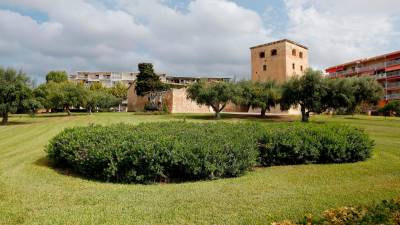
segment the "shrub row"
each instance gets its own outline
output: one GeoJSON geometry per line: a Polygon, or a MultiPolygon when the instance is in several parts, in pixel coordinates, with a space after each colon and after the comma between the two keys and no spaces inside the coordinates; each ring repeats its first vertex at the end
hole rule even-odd
{"type": "Polygon", "coordinates": [[[292,222],[288,220],[281,222],[272,223],[275,225],[298,225],[302,224],[319,225],[383,225],[381,224],[390,225],[396,225],[400,224],[400,198],[390,200],[385,200],[380,203],[365,207],[360,206],[356,207],[342,207],[334,209],[330,209],[323,212],[321,216],[317,217],[308,216],[304,218],[297,223],[292,222]]]}
{"type": "Polygon", "coordinates": [[[282,127],[278,129],[266,129],[259,138],[260,150],[260,163],[265,166],[280,165],[306,164],[315,163],[336,163],[355,162],[364,160],[370,156],[373,143],[365,133],[361,130],[354,127],[325,124],[321,125],[309,124],[306,125],[302,124],[286,127],[282,127]]]}
{"type": "Polygon", "coordinates": [[[108,126],[101,126],[79,127],[66,129],[53,139],[47,149],[49,158],[58,165],[65,166],[71,168],[76,172],[90,178],[114,182],[137,183],[159,182],[175,180],[187,180],[210,179],[225,177],[235,177],[241,175],[255,165],[257,158],[257,145],[252,135],[244,135],[253,128],[251,124],[218,123],[202,123],[168,122],[166,123],[146,123],[136,126],[124,124],[119,124],[108,126]]]}
{"type": "Polygon", "coordinates": [[[131,183],[142,183],[210,179],[240,176],[258,163],[265,166],[312,163],[332,163],[353,162],[365,159],[370,156],[372,143],[366,134],[361,130],[345,126],[332,125],[304,124],[266,127],[259,124],[249,123],[226,123],[222,122],[210,123],[165,122],[145,123],[139,125],[117,124],[109,126],[95,126],[70,128],[66,129],[51,140],[47,148],[47,152],[50,159],[55,165],[69,168],[86,177],[105,181],[131,183]]]}

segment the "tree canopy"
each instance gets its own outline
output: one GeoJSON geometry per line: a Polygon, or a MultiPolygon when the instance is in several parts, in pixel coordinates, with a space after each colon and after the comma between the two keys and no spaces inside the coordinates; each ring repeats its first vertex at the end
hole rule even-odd
{"type": "Polygon", "coordinates": [[[167,90],[169,88],[164,84],[162,83],[159,76],[154,72],[153,65],[150,63],[141,63],[139,64],[138,65],[139,73],[137,76],[135,88],[136,92],[137,95],[142,96],[151,93],[167,90]]]}
{"type": "Polygon", "coordinates": [[[383,113],[384,117],[394,115],[398,117],[400,116],[400,100],[394,100],[389,102],[386,105],[380,109],[379,112],[383,113]]]}
{"type": "Polygon", "coordinates": [[[119,104],[121,100],[110,93],[105,89],[99,89],[97,90],[89,90],[87,94],[86,105],[85,105],[89,113],[91,114],[93,109],[102,108],[108,108],[119,104]]]}
{"type": "Polygon", "coordinates": [[[75,84],[70,82],[57,83],[51,82],[47,85],[47,91],[48,91],[46,100],[48,104],[51,108],[58,109],[60,108],[65,110],[71,116],[71,110],[70,112],[71,107],[78,107],[86,105],[88,93],[88,89],[79,84],[75,84]]]}
{"type": "Polygon", "coordinates": [[[233,100],[238,93],[233,84],[229,82],[209,82],[201,80],[190,85],[187,89],[187,97],[192,100],[199,104],[209,106],[214,110],[216,118],[220,118],[220,112],[224,109],[228,102],[233,100]]]}
{"type": "Polygon", "coordinates": [[[239,96],[234,99],[234,103],[248,106],[254,108],[261,108],[261,116],[264,117],[267,110],[269,111],[271,107],[275,107],[279,103],[280,97],[280,90],[278,86],[274,81],[260,82],[242,81],[238,83],[238,89],[239,96]]]}
{"type": "Polygon", "coordinates": [[[112,87],[108,89],[109,93],[116,97],[117,98],[121,99],[121,101],[126,99],[127,98],[127,94],[128,88],[126,85],[121,82],[118,82],[112,87]]]}
{"type": "Polygon", "coordinates": [[[305,71],[304,75],[300,77],[296,76],[293,77],[283,84],[282,91],[281,110],[288,110],[292,107],[300,106],[302,117],[302,122],[307,122],[309,118],[310,112],[320,113],[324,111],[329,107],[326,101],[328,90],[326,83],[322,78],[322,71],[314,70],[310,68],[305,71]]]}
{"type": "Polygon", "coordinates": [[[59,83],[68,81],[68,76],[66,71],[50,71],[46,76],[46,81],[47,83],[52,82],[59,83]]]}
{"type": "Polygon", "coordinates": [[[29,80],[26,75],[26,74],[21,71],[17,72],[16,70],[11,68],[5,69],[0,66],[0,113],[2,117],[1,125],[8,125],[8,119],[9,113],[16,112],[19,106],[27,105],[28,101],[32,94],[29,84],[29,80]]]}

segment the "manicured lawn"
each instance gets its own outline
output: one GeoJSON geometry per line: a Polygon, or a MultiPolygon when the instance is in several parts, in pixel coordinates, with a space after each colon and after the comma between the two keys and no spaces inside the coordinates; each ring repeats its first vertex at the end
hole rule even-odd
{"type": "MultiPolygon", "coordinates": [[[[296,219],[308,213],[318,214],[327,208],[353,204],[364,204],[400,196],[400,119],[378,117],[352,116],[331,117],[325,116],[313,117],[311,122],[339,122],[364,128],[376,142],[373,157],[367,161],[353,164],[287,166],[265,168],[259,168],[239,178],[174,184],[136,185],[126,185],[96,182],[62,173],[49,167],[45,157],[44,147],[50,138],[66,127],[95,123],[106,124],[119,122],[136,123],[147,121],[174,120],[191,120],[200,122],[209,120],[209,115],[135,115],[131,113],[103,113],[90,116],[84,114],[68,117],[60,115],[43,115],[33,118],[26,116],[12,116],[10,126],[0,128],[0,224],[36,224],[40,225],[51,224],[270,224],[273,220],[296,219]]],[[[281,122],[286,123],[294,118],[277,118],[262,120],[250,117],[238,119],[234,116],[224,115],[224,120],[234,121],[241,120],[254,120],[266,123],[281,122]]]]}

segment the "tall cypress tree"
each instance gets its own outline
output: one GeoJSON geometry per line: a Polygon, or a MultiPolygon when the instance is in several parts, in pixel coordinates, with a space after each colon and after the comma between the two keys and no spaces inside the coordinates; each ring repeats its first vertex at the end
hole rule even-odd
{"type": "Polygon", "coordinates": [[[138,65],[139,73],[136,80],[136,87],[135,85],[136,93],[137,95],[142,96],[148,94],[162,91],[167,90],[167,86],[161,82],[160,77],[156,74],[154,72],[153,65],[150,63],[141,63],[139,64],[138,65]]]}

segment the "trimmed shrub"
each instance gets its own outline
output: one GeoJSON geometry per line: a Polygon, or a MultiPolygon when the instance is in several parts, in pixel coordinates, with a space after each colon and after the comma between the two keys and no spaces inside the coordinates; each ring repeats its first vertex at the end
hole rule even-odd
{"type": "Polygon", "coordinates": [[[278,129],[267,129],[261,136],[259,140],[260,162],[263,166],[282,165],[304,164],[317,163],[339,163],[354,162],[364,160],[370,156],[373,147],[373,143],[365,133],[359,129],[347,126],[327,124],[320,125],[310,124],[302,124],[288,127],[281,127],[278,129]]]}
{"type": "Polygon", "coordinates": [[[66,129],[51,140],[46,150],[50,160],[54,162],[56,166],[66,167],[86,177],[106,181],[128,183],[145,183],[211,179],[240,176],[258,163],[264,166],[318,163],[338,163],[353,162],[364,160],[370,156],[372,147],[372,142],[362,130],[346,126],[334,125],[306,124],[282,124],[266,126],[254,123],[228,123],[222,122],[210,123],[160,122],[158,123],[145,123],[138,125],[118,124],[107,126],[95,126],[70,128],[66,129]]]}
{"type": "Polygon", "coordinates": [[[235,177],[241,175],[255,165],[258,155],[256,138],[252,135],[247,135],[256,125],[237,123],[198,123],[176,122],[161,122],[159,123],[144,123],[137,126],[122,124],[107,126],[96,126],[69,128],[65,130],[52,139],[47,149],[49,158],[57,165],[67,167],[86,177],[113,182],[136,183],[146,183],[176,180],[182,181],[187,180],[210,179],[225,177],[235,177]]]}

